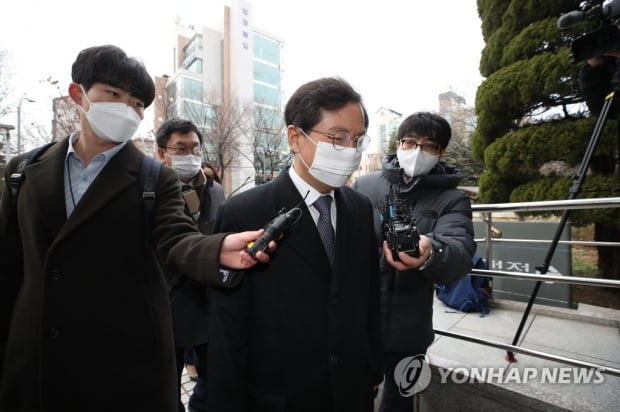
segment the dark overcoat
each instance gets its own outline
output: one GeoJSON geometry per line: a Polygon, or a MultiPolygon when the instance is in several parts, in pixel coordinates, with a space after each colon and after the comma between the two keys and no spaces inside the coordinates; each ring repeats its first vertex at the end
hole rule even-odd
{"type": "MultiPolygon", "coordinates": [[[[145,248],[147,232],[141,190],[137,183],[144,154],[130,142],[109,161],[87,190],[70,217],[66,216],[63,174],[69,139],[65,139],[47,150],[39,160],[25,168],[15,213],[10,192],[5,185],[0,211],[0,410],[91,411],[110,411],[135,410],[168,412],[176,409],[177,391],[171,319],[166,285],[153,251],[145,248]]],[[[199,233],[193,223],[184,213],[178,176],[164,165],[160,174],[153,217],[152,240],[160,256],[167,256],[166,262],[203,281],[217,281],[219,251],[223,235],[206,237],[199,233]]],[[[14,158],[8,166],[5,181],[16,168],[19,158],[14,158]]]]}
{"type": "MultiPolygon", "coordinates": [[[[208,342],[208,285],[177,272],[169,272],[164,268],[168,283],[175,343],[176,348],[190,347],[208,342]]],[[[219,205],[225,198],[223,187],[219,183],[211,181],[209,185],[203,185],[197,188],[201,200],[200,207],[201,213],[196,223],[200,231],[205,234],[211,234],[215,218],[215,213],[219,205]]],[[[191,215],[186,208],[186,214],[191,215]]]]}
{"type": "Polygon", "coordinates": [[[273,218],[281,207],[289,209],[299,204],[302,211],[301,219],[287,230],[267,264],[260,264],[246,273],[238,290],[214,290],[209,349],[209,373],[208,378],[210,411],[245,411],[294,412],[312,411],[353,412],[372,411],[372,386],[380,382],[380,348],[378,255],[372,224],[372,207],[367,198],[347,187],[335,190],[337,213],[335,260],[332,269],[315,224],[302,198],[290,178],[287,170],[275,180],[232,197],[222,204],[215,230],[234,231],[237,227],[260,228],[273,218]]]}

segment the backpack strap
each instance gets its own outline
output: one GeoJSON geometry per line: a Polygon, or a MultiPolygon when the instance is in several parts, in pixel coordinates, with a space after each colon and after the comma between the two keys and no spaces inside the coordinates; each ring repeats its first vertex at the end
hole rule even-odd
{"type": "Polygon", "coordinates": [[[142,194],[143,205],[144,209],[145,239],[145,248],[151,248],[151,234],[153,222],[153,214],[155,202],[156,192],[160,170],[163,163],[150,156],[144,156],[142,161],[139,179],[140,190],[142,194]]]}
{"type": "Polygon", "coordinates": [[[208,224],[210,220],[212,203],[212,191],[214,179],[210,176],[206,176],[206,181],[203,189],[200,207],[200,211],[201,213],[198,222],[200,231],[202,231],[203,224],[208,224]]]}
{"type": "Polygon", "coordinates": [[[13,209],[15,209],[17,204],[17,197],[21,183],[23,182],[23,172],[26,167],[30,164],[35,162],[38,158],[41,155],[51,146],[57,142],[53,141],[37,148],[33,149],[28,152],[24,154],[17,167],[16,171],[10,175],[9,180],[9,184],[11,192],[12,197],[13,209]]]}

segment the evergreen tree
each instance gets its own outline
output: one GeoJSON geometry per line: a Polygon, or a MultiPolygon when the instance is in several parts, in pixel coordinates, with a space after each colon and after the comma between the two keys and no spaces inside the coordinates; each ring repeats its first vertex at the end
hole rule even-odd
{"type": "MultiPolygon", "coordinates": [[[[582,162],[597,119],[590,116],[579,92],[579,68],[585,62],[575,62],[571,54],[571,44],[575,39],[596,29],[601,22],[586,21],[568,29],[560,30],[557,26],[558,19],[562,14],[578,9],[580,0],[477,0],[478,11],[482,21],[483,36],[486,44],[481,57],[480,72],[486,79],[479,87],[476,98],[477,128],[472,140],[472,146],[476,157],[484,161],[486,170],[480,179],[480,198],[485,203],[534,201],[567,199],[573,182],[573,175],[582,162]]],[[[616,120],[608,121],[589,164],[589,171],[578,197],[584,198],[617,196],[618,178],[614,172],[614,161],[616,120]]],[[[575,226],[595,223],[595,240],[600,241],[617,241],[620,237],[620,209],[599,209],[586,211],[571,211],[570,218],[575,226]]],[[[600,247],[599,252],[599,265],[601,276],[620,279],[620,255],[611,247],[600,247]]]]}

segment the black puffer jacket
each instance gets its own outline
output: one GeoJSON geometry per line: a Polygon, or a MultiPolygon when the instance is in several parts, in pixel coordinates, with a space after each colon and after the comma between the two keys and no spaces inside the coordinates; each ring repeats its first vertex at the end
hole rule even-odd
{"type": "Polygon", "coordinates": [[[468,273],[472,266],[472,258],[476,249],[473,230],[471,204],[469,198],[461,191],[455,188],[463,176],[455,166],[440,161],[429,174],[417,177],[405,183],[396,155],[389,155],[384,160],[382,171],[362,176],[354,183],[353,187],[368,196],[375,207],[375,229],[379,246],[383,239],[380,218],[380,209],[392,184],[398,186],[402,197],[409,205],[413,205],[418,232],[431,238],[435,255],[431,265],[422,271],[412,270],[400,272],[389,265],[382,253],[381,260],[381,300],[383,327],[383,351],[417,351],[421,353],[432,343],[434,336],[432,323],[433,287],[436,283],[449,283],[457,280],[468,273]]]}

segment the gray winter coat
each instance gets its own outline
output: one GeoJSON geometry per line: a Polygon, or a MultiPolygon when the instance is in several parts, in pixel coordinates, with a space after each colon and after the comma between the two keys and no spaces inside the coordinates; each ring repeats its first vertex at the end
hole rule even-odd
{"type": "Polygon", "coordinates": [[[471,204],[469,198],[461,191],[456,188],[462,177],[460,171],[453,165],[439,162],[429,174],[416,177],[406,183],[395,154],[384,157],[383,171],[361,176],[352,187],[369,197],[374,206],[374,223],[379,247],[383,240],[380,217],[381,206],[385,201],[391,185],[398,186],[402,197],[408,205],[412,205],[418,232],[429,237],[433,243],[434,255],[431,265],[421,271],[415,270],[397,271],[385,261],[385,256],[381,253],[381,302],[383,326],[383,351],[412,351],[424,354],[433,340],[432,312],[434,285],[454,282],[467,274],[472,267],[472,259],[476,249],[473,230],[471,204]]]}

